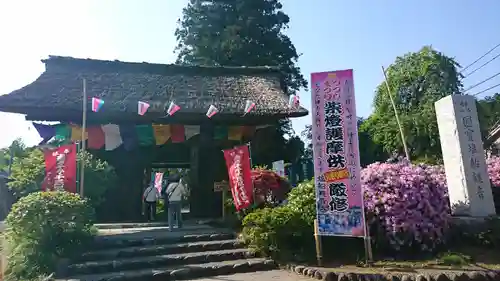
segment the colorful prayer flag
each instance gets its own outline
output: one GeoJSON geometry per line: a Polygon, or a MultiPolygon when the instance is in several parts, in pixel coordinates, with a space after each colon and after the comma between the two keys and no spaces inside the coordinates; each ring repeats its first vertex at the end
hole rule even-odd
{"type": "Polygon", "coordinates": [[[105,136],[101,126],[92,126],[87,129],[88,140],[87,142],[88,148],[93,149],[101,149],[105,144],[105,136]]]}
{"type": "Polygon", "coordinates": [[[250,100],[247,100],[246,103],[245,108],[244,112],[245,111],[244,115],[245,115],[251,111],[255,106],[256,104],[250,100]]]}
{"type": "Polygon", "coordinates": [[[142,146],[147,146],[155,144],[155,138],[152,125],[148,124],[144,124],[146,125],[137,125],[135,129],[138,137],[139,145],[142,146]]]}
{"type": "Polygon", "coordinates": [[[226,126],[215,126],[214,131],[214,139],[220,140],[224,140],[228,138],[228,127],[226,126]]]}
{"type": "Polygon", "coordinates": [[[170,105],[167,111],[167,114],[171,116],[177,112],[177,111],[181,109],[180,106],[179,106],[172,101],[170,104],[170,105]]]}
{"type": "Polygon", "coordinates": [[[58,140],[66,140],[70,138],[71,136],[71,130],[69,126],[65,124],[59,124],[55,126],[55,139],[58,140]]]}
{"type": "Polygon", "coordinates": [[[33,125],[37,131],[39,135],[43,140],[42,143],[45,143],[55,136],[56,132],[56,130],[54,126],[36,123],[33,123],[33,125]]]}
{"type": "Polygon", "coordinates": [[[174,124],[170,126],[172,143],[179,143],[184,141],[185,139],[185,127],[182,125],[178,125],[174,124]]]}
{"type": "MultiPolygon", "coordinates": [[[[73,142],[77,142],[82,140],[82,128],[76,125],[71,125],[71,139],[73,142]]],[[[88,137],[88,132],[86,129],[85,138],[86,140],[88,137]]]]}
{"type": "Polygon", "coordinates": [[[241,140],[243,135],[243,131],[244,127],[240,126],[230,126],[228,130],[228,140],[236,141],[240,141],[241,140]]]}
{"type": "Polygon", "coordinates": [[[142,116],[145,114],[150,106],[149,104],[145,102],[139,101],[138,104],[138,114],[142,116]]]}
{"type": "Polygon", "coordinates": [[[207,117],[210,118],[214,116],[214,115],[218,113],[218,109],[213,105],[210,105],[210,106],[206,114],[207,117]]]}
{"type": "Polygon", "coordinates": [[[98,112],[100,110],[104,103],[104,101],[98,98],[94,97],[92,99],[92,111],[94,112],[98,112]]]}
{"type": "Polygon", "coordinates": [[[185,139],[187,140],[191,138],[196,135],[200,134],[200,126],[198,125],[188,125],[184,126],[185,135],[185,139]]]}
{"type": "Polygon", "coordinates": [[[291,108],[298,108],[300,104],[299,97],[296,95],[290,95],[289,102],[288,106],[291,108]]]}
{"type": "Polygon", "coordinates": [[[156,145],[162,145],[166,143],[171,137],[171,134],[170,125],[154,124],[153,123],[153,127],[154,137],[156,141],[156,145]]]}
{"type": "Polygon", "coordinates": [[[102,129],[104,133],[105,139],[105,150],[109,151],[118,148],[123,142],[120,132],[120,129],[118,125],[114,124],[107,124],[102,126],[102,129]]]}
{"type": "Polygon", "coordinates": [[[121,124],[123,125],[119,125],[119,132],[122,140],[123,146],[126,151],[131,151],[136,148],[139,144],[138,136],[136,130],[136,126],[132,125],[134,124],[129,124],[125,125],[121,124]]]}

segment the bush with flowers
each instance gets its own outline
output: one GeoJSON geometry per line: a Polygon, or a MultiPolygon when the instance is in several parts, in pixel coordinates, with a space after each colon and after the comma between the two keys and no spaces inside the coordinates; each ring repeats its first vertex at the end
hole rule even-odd
{"type": "Polygon", "coordinates": [[[492,187],[492,191],[495,204],[495,206],[497,214],[500,214],[500,156],[492,156],[486,159],[487,165],[487,169],[491,183],[492,187]]]}
{"type": "Polygon", "coordinates": [[[375,163],[362,170],[361,175],[362,184],[365,191],[365,205],[369,224],[377,246],[388,247],[393,250],[434,251],[437,247],[445,242],[445,236],[450,224],[450,217],[445,174],[442,166],[432,166],[423,164],[414,165],[404,160],[396,163],[375,163]]]}

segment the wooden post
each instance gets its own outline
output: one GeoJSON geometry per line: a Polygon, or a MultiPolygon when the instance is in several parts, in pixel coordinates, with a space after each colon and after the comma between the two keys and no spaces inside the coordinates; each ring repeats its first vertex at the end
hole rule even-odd
{"type": "Polygon", "coordinates": [[[318,221],[316,218],[314,221],[314,234],[316,250],[317,264],[318,266],[322,266],[322,244],[321,237],[318,232],[318,221]]]}
{"type": "Polygon", "coordinates": [[[80,174],[80,195],[83,199],[84,195],[84,171],[85,167],[83,159],[86,149],[86,144],[85,142],[86,138],[87,106],[87,102],[86,81],[84,77],[83,82],[83,100],[82,111],[83,109],[82,118],[82,134],[81,147],[80,174]]]}
{"type": "Polygon", "coordinates": [[[226,195],[226,190],[223,186],[222,191],[222,220],[225,221],[226,215],[225,207],[226,195]]]}

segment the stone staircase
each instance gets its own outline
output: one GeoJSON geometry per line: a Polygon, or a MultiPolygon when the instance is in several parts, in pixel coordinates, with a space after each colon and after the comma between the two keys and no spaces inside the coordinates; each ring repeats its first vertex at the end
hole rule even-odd
{"type": "Polygon", "coordinates": [[[205,225],[187,225],[181,230],[168,231],[167,227],[158,224],[154,225],[143,225],[130,225],[100,226],[100,235],[96,240],[94,247],[86,253],[66,264],[63,271],[58,273],[59,280],[80,280],[84,281],[125,280],[185,280],[204,277],[270,270],[276,269],[276,265],[273,261],[260,258],[246,249],[243,244],[236,239],[235,234],[227,230],[216,229],[205,225]]]}

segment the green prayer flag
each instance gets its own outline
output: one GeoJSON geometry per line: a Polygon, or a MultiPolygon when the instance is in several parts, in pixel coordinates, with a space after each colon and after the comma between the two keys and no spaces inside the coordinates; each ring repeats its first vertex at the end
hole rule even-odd
{"type": "Polygon", "coordinates": [[[228,135],[228,127],[226,126],[216,126],[214,130],[214,139],[227,139],[228,135]]]}
{"type": "Polygon", "coordinates": [[[55,126],[55,139],[58,140],[65,140],[70,139],[71,135],[71,127],[65,124],[59,124],[55,126]]]}
{"type": "Polygon", "coordinates": [[[152,125],[137,125],[136,128],[136,132],[138,137],[138,141],[140,146],[146,146],[153,145],[155,144],[155,140],[154,133],[152,125]]]}

